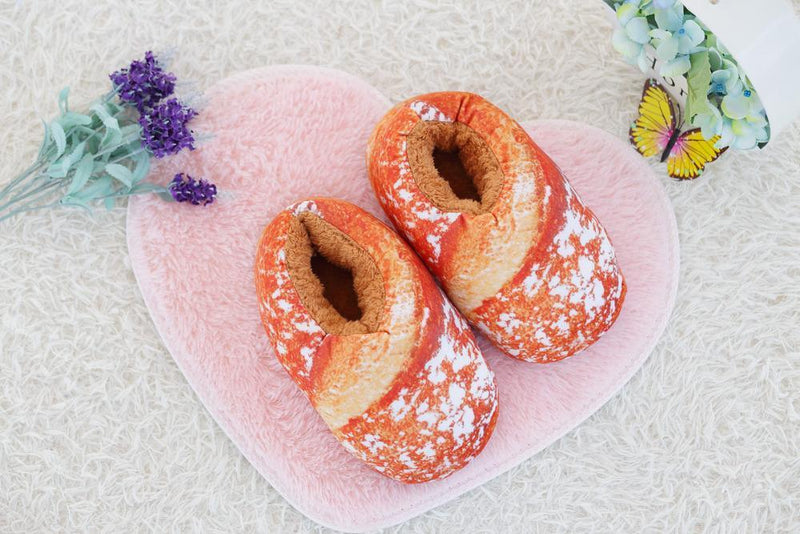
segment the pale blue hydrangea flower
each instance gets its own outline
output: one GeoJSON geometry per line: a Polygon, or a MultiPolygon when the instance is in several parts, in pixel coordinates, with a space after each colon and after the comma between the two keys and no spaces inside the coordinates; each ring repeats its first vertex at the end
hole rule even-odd
{"type": "Polygon", "coordinates": [[[710,139],[717,135],[721,135],[724,122],[724,119],[721,113],[717,107],[709,103],[706,108],[705,112],[696,114],[692,122],[693,126],[701,128],[702,134],[705,139],[710,139]]]}
{"type": "Polygon", "coordinates": [[[741,88],[741,83],[738,69],[735,64],[726,59],[721,59],[722,67],[711,72],[711,81],[709,87],[708,94],[712,93],[720,95],[724,95],[735,92],[741,88]]]}
{"type": "Polygon", "coordinates": [[[648,59],[645,52],[644,45],[650,41],[649,32],[650,28],[646,18],[641,15],[637,1],[629,1],[618,6],[616,13],[619,26],[615,31],[612,38],[612,43],[615,49],[626,58],[629,63],[638,65],[644,73],[648,70],[648,59]]]}
{"type": "Polygon", "coordinates": [[[754,121],[743,119],[732,119],[728,117],[724,118],[719,140],[716,145],[721,148],[727,146],[737,149],[746,150],[755,148],[758,144],[768,141],[769,137],[767,129],[767,120],[762,116],[758,117],[754,117],[754,121]]]}
{"type": "Polygon", "coordinates": [[[655,19],[658,27],[648,33],[653,38],[656,49],[656,57],[661,61],[660,74],[667,77],[673,77],[685,74],[691,67],[690,55],[701,50],[700,46],[705,39],[705,33],[698,23],[691,19],[684,20],[684,13],[683,6],[679,3],[668,9],[658,9],[655,13],[655,19]]]}
{"type": "Polygon", "coordinates": [[[725,116],[734,120],[746,120],[752,123],[759,123],[764,114],[764,108],[757,95],[751,88],[745,86],[739,80],[734,90],[726,95],[722,100],[720,107],[725,116]]]}
{"type": "Polygon", "coordinates": [[[653,0],[652,4],[655,9],[660,9],[664,10],[671,9],[675,6],[677,0],[653,0]]]}
{"type": "Polygon", "coordinates": [[[745,88],[740,79],[735,79],[731,91],[722,100],[722,105],[718,107],[710,102],[705,111],[696,115],[692,121],[693,126],[701,128],[704,137],[710,139],[718,134],[720,138],[716,144],[717,148],[730,147],[738,149],[750,149],[769,140],[768,124],[763,107],[757,96],[751,89],[745,88]]]}

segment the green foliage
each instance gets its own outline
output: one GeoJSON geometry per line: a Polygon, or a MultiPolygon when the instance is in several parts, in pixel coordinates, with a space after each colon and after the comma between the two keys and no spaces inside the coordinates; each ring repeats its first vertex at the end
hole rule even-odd
{"type": "Polygon", "coordinates": [[[131,170],[125,166],[115,163],[107,163],[104,170],[107,174],[116,179],[129,189],[132,187],[133,183],[131,170]]]}
{"type": "Polygon", "coordinates": [[[709,105],[707,95],[708,90],[711,80],[711,69],[708,51],[703,51],[691,55],[691,68],[687,74],[688,90],[689,95],[687,99],[685,119],[690,122],[696,114],[704,112],[709,105]]]}
{"type": "Polygon", "coordinates": [[[84,113],[71,110],[69,104],[69,88],[64,88],[58,95],[58,116],[44,125],[43,139],[34,165],[0,190],[0,221],[14,214],[54,204],[78,206],[88,209],[96,202],[102,200],[107,208],[112,208],[117,198],[143,193],[166,193],[165,187],[142,183],[150,168],[150,154],[140,144],[141,127],[138,123],[138,113],[132,106],[115,101],[115,92],[111,92],[91,104],[84,113]]]}
{"type": "Polygon", "coordinates": [[[50,132],[57,149],[56,158],[62,155],[66,149],[67,144],[66,135],[62,125],[58,121],[54,121],[50,126],[50,132]]]}
{"type": "Polygon", "coordinates": [[[94,160],[91,154],[85,154],[77,166],[72,178],[72,181],[66,193],[68,195],[74,194],[81,190],[87,183],[93,172],[94,168],[94,160]]]}

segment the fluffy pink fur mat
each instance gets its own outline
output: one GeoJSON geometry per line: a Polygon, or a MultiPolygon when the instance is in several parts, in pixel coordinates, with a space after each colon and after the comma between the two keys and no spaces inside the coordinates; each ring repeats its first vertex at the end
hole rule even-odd
{"type": "Polygon", "coordinates": [[[277,211],[302,197],[316,195],[339,197],[355,203],[383,218],[365,175],[365,146],[370,131],[391,103],[360,79],[327,68],[284,66],[259,69],[235,75],[208,91],[209,105],[196,120],[195,129],[214,136],[196,150],[156,164],[149,179],[165,184],[179,170],[214,181],[221,192],[217,203],[204,209],[143,197],[131,200],[128,212],[128,241],[132,264],[143,295],[161,337],[201,401],[250,462],[293,506],[320,524],[341,530],[362,531],[396,524],[454,498],[513,467],[568,432],[603,405],[644,363],[667,323],[677,286],[678,242],[674,216],[667,197],[646,162],[625,143],[596,128],[565,121],[534,121],[525,125],[538,144],[554,158],[582,197],[604,223],[615,245],[628,285],[628,297],[618,322],[602,340],[579,356],[548,366],[521,363],[505,357],[483,341],[481,346],[498,379],[501,407],[497,428],[485,451],[467,467],[446,480],[418,485],[402,485],[366,468],[340,447],[301,393],[276,361],[260,324],[252,276],[255,247],[260,232],[277,211]]]}

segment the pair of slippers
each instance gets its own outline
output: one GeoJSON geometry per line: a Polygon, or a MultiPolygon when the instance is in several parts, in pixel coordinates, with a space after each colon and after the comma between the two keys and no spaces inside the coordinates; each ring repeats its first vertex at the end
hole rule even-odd
{"type": "Polygon", "coordinates": [[[498,414],[498,390],[493,376],[466,321],[472,324],[507,355],[527,362],[548,363],[571,356],[591,345],[615,323],[627,291],[610,240],[597,218],[582,202],[555,164],[507,114],[474,93],[443,92],[419,96],[393,107],[377,125],[370,140],[367,159],[370,180],[381,207],[407,242],[377,219],[351,203],[324,197],[304,200],[279,213],[262,234],[256,257],[255,278],[262,323],[280,362],[343,446],[371,467],[397,481],[415,483],[444,478],[464,466],[481,452],[492,434],[498,414]]]}
{"type": "MultiPolygon", "coordinates": [[[[505,355],[478,332],[475,336],[484,358],[495,376],[501,405],[492,437],[478,457],[446,479],[420,484],[401,484],[371,469],[344,449],[279,362],[260,321],[253,276],[256,245],[265,225],[289,203],[321,194],[347,200],[388,223],[368,180],[364,156],[373,128],[393,105],[386,96],[363,80],[343,72],[320,67],[277,65],[234,74],[206,89],[207,105],[193,127],[214,134],[214,141],[154,163],[147,180],[166,185],[176,173],[189,170],[218,184],[218,202],[203,210],[167,203],[154,196],[133,196],[128,206],[127,237],[132,270],[157,332],[186,380],[186,384],[166,380],[178,392],[190,386],[215,422],[258,473],[294,508],[323,526],[344,531],[372,531],[402,522],[452,499],[514,468],[566,435],[609,401],[647,360],[669,320],[678,283],[679,243],[673,210],[660,178],[624,138],[627,126],[614,135],[591,125],[567,120],[535,120],[521,123],[534,140],[562,169],[585,203],[598,215],[612,239],[627,286],[624,306],[612,329],[578,356],[546,365],[527,365],[505,355]]],[[[582,453],[574,437],[546,454],[557,462],[582,453]]],[[[553,483],[536,477],[537,462],[529,462],[522,469],[533,486],[553,483]]],[[[246,468],[236,478],[253,481],[256,493],[263,491],[246,468]]],[[[221,448],[221,432],[203,438],[221,448]]],[[[615,419],[606,413],[599,422],[613,428],[615,419]]]]}

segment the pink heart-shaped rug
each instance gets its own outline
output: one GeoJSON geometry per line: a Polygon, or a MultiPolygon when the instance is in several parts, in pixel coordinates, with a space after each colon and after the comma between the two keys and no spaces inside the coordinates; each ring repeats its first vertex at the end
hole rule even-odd
{"type": "Polygon", "coordinates": [[[483,340],[481,344],[489,364],[496,371],[501,407],[496,430],[484,452],[465,468],[445,480],[417,485],[398,484],[361,464],[338,444],[311,406],[277,362],[260,324],[252,273],[256,243],[262,229],[279,210],[304,196],[319,195],[343,198],[361,206],[385,220],[373,196],[365,171],[365,148],[370,131],[391,103],[368,84],[341,72],[315,67],[282,66],[254,70],[233,76],[207,91],[208,105],[193,124],[196,131],[214,136],[195,150],[157,163],[148,179],[165,185],[177,171],[215,181],[220,191],[218,202],[206,208],[168,203],[154,197],[132,198],[128,212],[128,242],[133,268],[146,303],[161,337],[201,401],[256,469],[297,509],[324,526],[358,532],[395,524],[430,509],[506,471],[555,441],[601,407],[642,365],[664,329],[672,307],[677,284],[678,242],[674,217],[669,201],[648,165],[627,144],[596,128],[568,121],[536,121],[525,125],[538,144],[554,158],[582,197],[604,223],[614,243],[628,286],[628,296],[618,322],[601,341],[574,358],[548,365],[527,364],[504,357],[483,340]]]}

